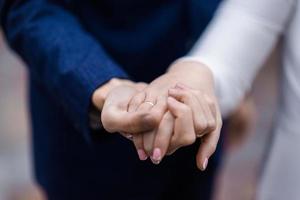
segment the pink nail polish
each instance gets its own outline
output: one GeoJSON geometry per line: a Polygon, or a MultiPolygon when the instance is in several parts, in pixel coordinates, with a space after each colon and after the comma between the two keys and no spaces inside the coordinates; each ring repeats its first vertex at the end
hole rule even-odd
{"type": "Polygon", "coordinates": [[[148,157],[144,150],[140,149],[137,150],[139,158],[139,159],[143,161],[147,160],[148,157]]]}
{"type": "Polygon", "coordinates": [[[153,154],[151,158],[152,162],[155,164],[159,164],[161,161],[161,150],[159,148],[155,148],[153,152],[153,154]]]}
{"type": "Polygon", "coordinates": [[[202,171],[206,170],[208,163],[208,158],[205,158],[204,163],[203,161],[202,171]]]}

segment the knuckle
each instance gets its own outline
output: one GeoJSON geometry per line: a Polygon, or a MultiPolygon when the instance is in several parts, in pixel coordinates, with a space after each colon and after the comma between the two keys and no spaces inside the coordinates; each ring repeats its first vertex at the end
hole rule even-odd
{"type": "Polygon", "coordinates": [[[215,108],[216,107],[214,98],[210,97],[212,96],[205,95],[204,97],[207,104],[210,108],[215,108]]]}
{"type": "Polygon", "coordinates": [[[196,122],[195,123],[195,129],[196,133],[201,133],[205,130],[206,126],[207,125],[202,122],[198,121],[196,122]]]}
{"type": "Polygon", "coordinates": [[[207,129],[211,131],[215,130],[216,126],[216,123],[214,119],[210,119],[207,123],[207,129]]]}
{"type": "Polygon", "coordinates": [[[200,133],[207,129],[207,121],[205,120],[201,120],[201,122],[199,122],[196,124],[196,128],[195,128],[197,133],[200,133]]]}
{"type": "Polygon", "coordinates": [[[104,102],[107,97],[108,93],[100,92],[98,92],[94,97],[93,99],[95,103],[99,105],[100,103],[104,104],[104,102]]]}
{"type": "Polygon", "coordinates": [[[110,79],[109,83],[113,85],[116,85],[120,82],[119,79],[115,78],[111,78],[113,79],[110,79]]]}
{"type": "Polygon", "coordinates": [[[111,132],[115,132],[114,129],[115,124],[114,124],[113,120],[112,120],[110,115],[109,112],[105,112],[107,113],[103,113],[101,117],[102,124],[104,129],[108,132],[113,133],[111,132]]]}

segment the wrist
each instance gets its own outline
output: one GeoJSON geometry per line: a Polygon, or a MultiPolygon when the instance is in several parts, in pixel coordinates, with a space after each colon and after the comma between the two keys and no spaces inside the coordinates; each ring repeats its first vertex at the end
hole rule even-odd
{"type": "Polygon", "coordinates": [[[213,74],[209,67],[199,61],[192,60],[188,59],[178,59],[169,68],[167,73],[172,74],[176,76],[180,76],[184,84],[189,84],[187,85],[195,89],[200,89],[198,90],[209,92],[209,93],[214,92],[214,79],[213,74]]]}

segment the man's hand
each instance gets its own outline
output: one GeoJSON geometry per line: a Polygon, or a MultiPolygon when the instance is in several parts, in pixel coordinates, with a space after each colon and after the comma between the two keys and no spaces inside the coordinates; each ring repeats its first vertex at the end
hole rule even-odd
{"type": "Polygon", "coordinates": [[[131,86],[126,86],[122,85],[111,90],[108,95],[105,101],[102,111],[101,119],[102,119],[103,126],[108,132],[113,133],[123,133],[138,134],[147,131],[155,129],[155,125],[154,121],[151,117],[148,112],[138,111],[140,112],[128,112],[128,107],[130,100],[138,91],[138,90],[131,86]]]}
{"type": "MultiPolygon", "coordinates": [[[[141,82],[137,83],[135,83],[129,80],[120,79],[116,78],[113,78],[105,84],[97,89],[93,94],[92,97],[92,102],[96,108],[100,111],[103,109],[104,103],[111,92],[111,96],[108,100],[106,105],[108,106],[108,105],[112,104],[119,108],[116,112],[111,112],[111,114],[116,114],[119,112],[123,113],[127,111],[127,107],[123,109],[123,107],[118,107],[119,104],[128,104],[129,100],[133,97],[132,96],[138,92],[143,90],[147,85],[147,84],[141,82]]],[[[114,117],[109,114],[110,113],[104,112],[104,118],[105,122],[104,124],[105,128],[111,132],[113,132],[113,128],[115,127],[117,123],[112,123],[112,127],[110,127],[110,124],[112,120],[117,120],[117,118],[112,118],[114,117]],[[108,125],[106,124],[109,123],[108,125]]],[[[128,138],[129,134],[126,134],[126,132],[120,132],[122,135],[128,138]]],[[[110,106],[111,107],[104,109],[107,111],[112,111],[110,110],[114,108],[114,106],[110,106]]],[[[132,122],[128,121],[126,122],[129,124],[132,122]]],[[[133,117],[141,117],[137,115],[133,117]]],[[[121,120],[120,125],[122,125],[122,121],[121,120]]],[[[100,122],[100,117],[99,120],[100,122]]]]}
{"type": "Polygon", "coordinates": [[[97,89],[95,91],[92,96],[92,102],[95,107],[100,110],[102,110],[105,100],[109,92],[113,89],[119,86],[128,86],[132,87],[138,91],[141,91],[148,85],[144,83],[135,83],[129,80],[114,78],[113,78],[105,84],[97,89]]]}

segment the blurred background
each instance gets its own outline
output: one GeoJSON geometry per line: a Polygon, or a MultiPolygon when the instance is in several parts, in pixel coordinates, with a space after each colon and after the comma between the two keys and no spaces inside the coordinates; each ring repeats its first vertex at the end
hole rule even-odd
{"type": "MultiPolygon", "coordinates": [[[[31,137],[30,124],[27,105],[27,79],[26,68],[20,59],[12,52],[8,48],[4,41],[0,30],[0,200],[43,200],[41,192],[34,183],[31,152],[31,137]]],[[[265,149],[268,144],[270,128],[277,101],[277,55],[275,51],[271,58],[258,76],[252,91],[250,95],[251,97],[247,104],[251,107],[250,111],[242,108],[241,112],[249,116],[250,125],[246,132],[248,134],[240,135],[238,131],[228,134],[227,141],[225,146],[226,152],[223,160],[223,164],[218,175],[214,200],[249,200],[254,199],[255,191],[262,163],[264,162],[264,155],[265,149]],[[252,104],[256,106],[252,110],[252,104]]]]}

